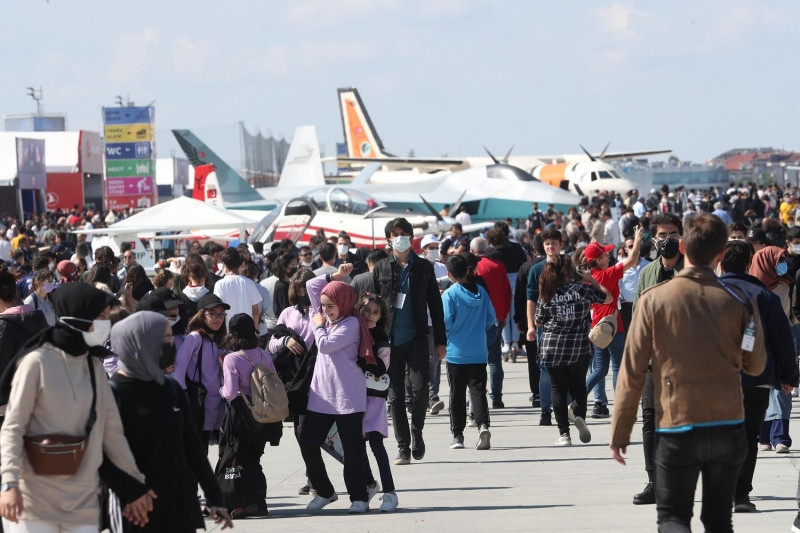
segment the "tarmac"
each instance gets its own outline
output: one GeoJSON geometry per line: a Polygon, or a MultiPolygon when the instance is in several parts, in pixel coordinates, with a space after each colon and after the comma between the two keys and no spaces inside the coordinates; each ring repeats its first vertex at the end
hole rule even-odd
{"type": "MultiPolygon", "coordinates": [[[[538,426],[540,409],[530,407],[526,359],[522,355],[515,364],[504,363],[504,409],[491,410],[491,450],[476,451],[477,428],[465,428],[465,450],[450,450],[447,379],[443,372],[440,394],[447,407],[436,416],[427,416],[424,433],[427,450],[423,460],[391,468],[400,504],[394,513],[379,513],[380,493],[372,500],[370,511],[363,515],[348,515],[349,499],[345,490],[341,465],[323,453],[330,477],[338,493],[340,500],[311,515],[305,508],[311,497],[298,495],[296,490],[305,484],[304,465],[290,423],[285,425],[280,447],[268,447],[261,461],[267,478],[269,518],[235,520],[235,532],[289,531],[294,532],[363,532],[428,531],[440,533],[483,531],[512,532],[656,532],[656,505],[634,506],[631,497],[644,488],[646,480],[641,442],[641,422],[635,425],[625,467],[613,461],[608,444],[611,419],[587,419],[593,440],[581,445],[574,427],[572,447],[554,447],[558,428],[538,426]]],[[[752,532],[789,531],[798,510],[795,502],[800,456],[794,449],[788,455],[759,451],[751,498],[759,512],[732,514],[735,531],[752,532]]],[[[704,531],[700,520],[702,483],[697,484],[692,530],[704,531]]],[[[390,436],[384,441],[391,461],[398,453],[390,422],[390,436]]],[[[209,458],[213,467],[216,463],[217,447],[211,447],[209,458]]],[[[606,379],[609,398],[613,398],[610,376],[606,379]]],[[[208,531],[220,531],[220,527],[207,521],[208,531]]],[[[374,475],[379,476],[374,460],[368,449],[374,475]]],[[[795,407],[792,426],[798,424],[795,407]]]]}

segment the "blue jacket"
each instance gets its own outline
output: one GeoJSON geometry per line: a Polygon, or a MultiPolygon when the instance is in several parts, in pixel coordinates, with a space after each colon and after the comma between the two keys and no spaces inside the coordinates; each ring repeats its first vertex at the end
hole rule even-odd
{"type": "Polygon", "coordinates": [[[473,283],[473,287],[477,289],[477,293],[471,291],[461,284],[454,284],[442,294],[442,301],[444,309],[444,317],[447,336],[447,362],[454,364],[486,364],[488,360],[488,354],[486,330],[496,322],[495,312],[487,292],[479,285],[473,283]]]}
{"type": "Polygon", "coordinates": [[[753,377],[742,373],[742,387],[754,387],[767,384],[779,389],[781,383],[787,383],[797,387],[800,374],[795,354],[793,337],[790,323],[783,310],[779,297],[773,293],[758,279],[748,274],[742,273],[725,273],[720,279],[723,283],[735,286],[753,296],[756,301],[764,330],[764,336],[766,344],[767,362],[765,370],[761,375],[753,377]]]}

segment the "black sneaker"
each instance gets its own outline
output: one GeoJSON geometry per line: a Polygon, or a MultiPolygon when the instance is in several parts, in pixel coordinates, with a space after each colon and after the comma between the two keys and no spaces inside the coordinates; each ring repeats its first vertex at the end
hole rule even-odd
{"type": "Polygon", "coordinates": [[[423,459],[426,451],[425,444],[422,435],[422,431],[416,430],[412,432],[412,446],[411,451],[413,459],[418,461],[423,459]]]}
{"type": "Polygon", "coordinates": [[[750,513],[757,512],[756,506],[749,500],[749,496],[745,495],[745,496],[735,498],[734,503],[733,511],[737,513],[750,513]]]}
{"type": "Polygon", "coordinates": [[[410,450],[407,448],[400,448],[398,454],[393,463],[395,465],[406,465],[410,464],[410,460],[411,456],[410,450]]]}
{"type": "Polygon", "coordinates": [[[539,426],[552,426],[552,416],[550,412],[548,411],[549,412],[542,413],[540,417],[539,426]]]}
{"type": "Polygon", "coordinates": [[[633,504],[638,505],[651,505],[656,503],[653,483],[649,482],[646,486],[643,491],[637,494],[633,498],[633,504]]]}
{"type": "Polygon", "coordinates": [[[502,401],[494,401],[493,400],[491,409],[502,409],[506,407],[502,401]]]}
{"type": "Polygon", "coordinates": [[[299,489],[298,490],[298,495],[309,495],[310,493],[311,488],[310,483],[307,483],[299,489]]]}
{"type": "Polygon", "coordinates": [[[533,398],[532,403],[532,407],[537,408],[541,407],[541,401],[539,395],[534,395],[533,398]]]}
{"type": "Polygon", "coordinates": [[[235,520],[245,518],[263,518],[269,516],[267,505],[259,505],[255,504],[242,508],[236,508],[231,513],[231,518],[235,520]]]}
{"type": "Polygon", "coordinates": [[[455,437],[454,435],[452,442],[450,446],[451,449],[463,449],[465,448],[464,443],[464,439],[463,435],[456,435],[455,437]]]}
{"type": "Polygon", "coordinates": [[[596,419],[609,418],[610,414],[607,407],[601,403],[595,402],[592,412],[591,417],[596,419]]]}
{"type": "Polygon", "coordinates": [[[793,524],[791,531],[794,533],[800,533],[800,513],[799,511],[795,518],[793,524]]]}

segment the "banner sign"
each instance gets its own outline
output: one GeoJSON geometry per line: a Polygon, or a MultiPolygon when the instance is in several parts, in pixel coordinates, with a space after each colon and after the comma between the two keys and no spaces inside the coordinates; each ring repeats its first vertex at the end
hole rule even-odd
{"type": "Polygon", "coordinates": [[[17,174],[19,182],[19,188],[23,190],[43,190],[47,188],[47,179],[45,163],[45,140],[39,139],[34,139],[16,138],[17,174]]]}
{"type": "Polygon", "coordinates": [[[143,209],[156,204],[158,196],[155,178],[155,159],[154,140],[155,128],[154,121],[155,111],[153,106],[146,107],[125,107],[103,108],[105,171],[106,186],[105,190],[107,207],[112,210],[129,209],[143,209]]]}

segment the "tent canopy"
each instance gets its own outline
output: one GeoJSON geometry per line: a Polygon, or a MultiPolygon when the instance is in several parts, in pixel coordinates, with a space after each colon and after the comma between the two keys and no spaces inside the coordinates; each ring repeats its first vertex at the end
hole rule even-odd
{"type": "Polygon", "coordinates": [[[255,223],[251,220],[221,207],[211,205],[198,200],[186,197],[180,197],[151,207],[106,228],[84,231],[80,230],[75,233],[109,234],[154,233],[173,231],[207,230],[216,229],[237,229],[244,230],[255,223]]]}

